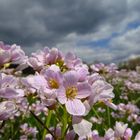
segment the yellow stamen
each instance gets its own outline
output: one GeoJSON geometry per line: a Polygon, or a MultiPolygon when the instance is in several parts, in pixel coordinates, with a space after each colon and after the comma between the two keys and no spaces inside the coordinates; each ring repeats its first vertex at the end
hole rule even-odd
{"type": "Polygon", "coordinates": [[[68,69],[66,65],[65,65],[63,60],[59,59],[61,60],[58,60],[54,63],[60,68],[61,72],[65,73],[63,72],[66,72],[68,69]]]}
{"type": "Polygon", "coordinates": [[[66,97],[69,99],[74,99],[77,94],[78,91],[76,87],[68,87],[66,90],[66,97]]]}
{"type": "Polygon", "coordinates": [[[62,67],[64,65],[64,61],[62,60],[58,60],[54,63],[59,67],[62,67]]]}
{"type": "Polygon", "coordinates": [[[58,82],[54,79],[50,79],[49,81],[49,85],[51,88],[58,89],[59,87],[59,86],[58,82]]]}
{"type": "Polygon", "coordinates": [[[112,99],[109,99],[109,102],[112,103],[112,99]]]}
{"type": "Polygon", "coordinates": [[[4,68],[8,68],[10,65],[10,63],[5,63],[4,66],[4,68]]]}

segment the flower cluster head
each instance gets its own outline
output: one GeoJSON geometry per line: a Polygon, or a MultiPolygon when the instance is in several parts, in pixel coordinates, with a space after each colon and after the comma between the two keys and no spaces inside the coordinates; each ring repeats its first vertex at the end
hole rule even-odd
{"type": "Polygon", "coordinates": [[[104,73],[109,73],[116,74],[114,73],[118,72],[118,70],[117,72],[118,68],[116,64],[112,63],[108,65],[106,65],[102,63],[97,63],[99,64],[93,64],[90,66],[91,70],[95,72],[103,73],[106,74],[104,73]]]}
{"type": "Polygon", "coordinates": [[[39,132],[37,131],[36,127],[32,128],[34,127],[29,127],[27,123],[25,123],[20,126],[21,130],[21,133],[24,135],[20,136],[20,140],[25,140],[29,138],[30,137],[31,137],[35,138],[37,133],[39,132]]]}
{"type": "Polygon", "coordinates": [[[132,131],[129,127],[128,129],[128,124],[124,124],[123,122],[116,122],[114,129],[115,130],[111,129],[111,128],[106,131],[105,137],[107,140],[120,139],[128,140],[131,139],[132,135],[132,131]]]}
{"type": "Polygon", "coordinates": [[[2,42],[0,42],[0,67],[7,67],[11,64],[16,64],[21,66],[19,67],[23,66],[22,67],[24,66],[25,67],[27,60],[28,57],[26,56],[25,55],[24,51],[20,48],[21,47],[16,45],[16,44],[11,45],[13,46],[7,45],[6,45],[2,42]]]}
{"type": "Polygon", "coordinates": [[[77,72],[75,71],[69,71],[65,73],[64,76],[63,86],[61,88],[58,92],[57,96],[58,100],[61,104],[65,104],[67,110],[70,114],[75,115],[84,115],[85,111],[85,107],[81,100],[82,99],[87,98],[91,93],[91,88],[88,82],[86,81],[82,82],[78,82],[79,80],[77,74],[77,72]]]}
{"type": "Polygon", "coordinates": [[[4,136],[4,139],[22,139],[20,140],[35,139],[56,140],[63,139],[70,140],[75,139],[84,140],[88,139],[99,140],[129,140],[134,137],[133,134],[135,134],[135,140],[140,140],[140,132],[138,132],[136,136],[136,129],[133,133],[131,128],[140,124],[140,113],[139,104],[140,98],[134,100],[135,98],[130,102],[129,101],[135,92],[139,94],[140,86],[140,75],[136,72],[119,71],[117,66],[115,64],[105,65],[103,63],[88,65],[83,63],[81,59],[71,52],[64,54],[57,48],[50,48],[46,47],[42,50],[37,51],[32,53],[30,57],[26,56],[23,50],[15,44],[13,45],[7,45],[0,41],[0,138],[4,136]],[[13,136],[5,136],[5,131],[9,135],[13,136]],[[120,120],[125,120],[125,123],[120,120]]]}
{"type": "Polygon", "coordinates": [[[4,101],[0,103],[0,120],[6,120],[7,119],[13,115],[14,115],[14,114],[16,111],[17,110],[16,107],[15,103],[11,101],[4,101]]]}

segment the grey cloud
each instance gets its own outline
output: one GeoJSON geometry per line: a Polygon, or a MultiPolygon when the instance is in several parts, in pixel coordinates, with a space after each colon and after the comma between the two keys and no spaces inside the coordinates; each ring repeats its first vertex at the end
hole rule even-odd
{"type": "Polygon", "coordinates": [[[123,18],[125,12],[126,6],[125,1],[118,0],[116,3],[108,0],[104,1],[104,0],[99,1],[97,0],[73,0],[69,1],[61,0],[60,1],[50,0],[45,1],[43,0],[38,1],[36,0],[27,0],[23,1],[13,0],[0,0],[0,36],[1,40],[8,42],[13,42],[25,45],[30,45],[35,43],[33,42],[40,42],[43,44],[53,45],[63,40],[64,36],[72,32],[76,32],[78,34],[85,34],[97,31],[100,25],[106,22],[115,23],[117,24],[116,20],[123,18]]]}
{"type": "MultiPolygon", "coordinates": [[[[0,0],[0,40],[10,44],[16,43],[24,47],[24,51],[25,50],[29,52],[34,51],[40,47],[45,46],[55,46],[65,50],[65,51],[69,49],[71,50],[76,48],[76,51],[83,56],[83,54],[80,50],[80,46],[76,46],[77,40],[98,40],[110,35],[114,32],[118,32],[127,26],[128,22],[139,19],[139,7],[140,3],[139,0],[115,0],[117,1],[109,0],[72,0],[68,1],[64,0],[26,0],[22,1],[16,0],[0,0]],[[74,39],[68,38],[66,37],[72,34],[75,35],[74,39]]],[[[115,52],[119,54],[118,50],[112,49],[107,51],[103,49],[100,54],[104,53],[106,57],[106,61],[110,61],[116,59],[110,54],[115,52]]],[[[90,54],[90,58],[91,58],[92,53],[96,54],[92,49],[87,48],[87,54],[90,54]]],[[[93,58],[97,58],[102,59],[97,56],[93,58]]],[[[95,48],[98,52],[100,50],[95,48]]],[[[89,60],[89,58],[85,59],[89,60]]]]}

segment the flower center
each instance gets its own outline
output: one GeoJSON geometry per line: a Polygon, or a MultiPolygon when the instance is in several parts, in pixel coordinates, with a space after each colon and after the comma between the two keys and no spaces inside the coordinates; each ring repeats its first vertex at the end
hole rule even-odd
{"type": "Polygon", "coordinates": [[[59,87],[59,86],[58,82],[54,79],[50,79],[49,82],[49,86],[54,89],[58,89],[59,87]]]}
{"type": "Polygon", "coordinates": [[[63,72],[66,72],[68,69],[66,65],[65,65],[63,60],[58,60],[54,63],[60,68],[61,72],[65,73],[63,72]]]}
{"type": "Polygon", "coordinates": [[[74,99],[77,94],[78,91],[76,87],[68,87],[66,90],[66,97],[69,99],[74,99]]]}
{"type": "Polygon", "coordinates": [[[11,63],[5,63],[4,66],[4,68],[8,68],[9,67],[11,63]]]}

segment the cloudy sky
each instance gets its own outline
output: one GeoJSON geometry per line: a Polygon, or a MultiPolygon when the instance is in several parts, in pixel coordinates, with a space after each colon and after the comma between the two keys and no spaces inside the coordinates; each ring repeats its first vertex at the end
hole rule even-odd
{"type": "Polygon", "coordinates": [[[97,60],[106,63],[115,62],[119,62],[126,59],[135,57],[140,55],[140,0],[0,0],[0,40],[8,44],[12,44],[15,43],[21,46],[26,52],[28,54],[38,49],[41,49],[45,46],[52,47],[56,47],[63,51],[64,53],[68,51],[72,51],[75,53],[85,61],[89,63],[93,62],[97,60]]]}

